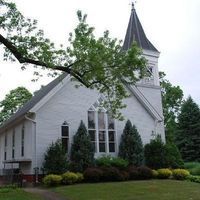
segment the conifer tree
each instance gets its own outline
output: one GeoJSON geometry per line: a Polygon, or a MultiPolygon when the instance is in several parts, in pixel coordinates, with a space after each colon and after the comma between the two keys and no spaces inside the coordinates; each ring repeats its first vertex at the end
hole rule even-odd
{"type": "Polygon", "coordinates": [[[87,130],[83,122],[82,120],[76,134],[74,136],[74,140],[71,149],[71,162],[72,170],[75,171],[83,172],[86,168],[92,165],[94,161],[94,151],[88,132],[87,134],[87,130]]]}
{"type": "Polygon", "coordinates": [[[43,168],[46,174],[61,174],[67,171],[68,166],[68,162],[67,155],[64,149],[63,149],[61,140],[58,140],[54,143],[50,144],[50,145],[47,150],[45,154],[44,159],[43,168]]]}
{"type": "Polygon", "coordinates": [[[199,161],[200,159],[200,111],[199,107],[193,100],[190,96],[189,96],[185,102],[183,104],[181,108],[181,112],[179,116],[178,117],[178,129],[176,137],[176,142],[181,154],[184,161],[199,161]]]}
{"type": "Polygon", "coordinates": [[[128,120],[123,131],[123,133],[121,137],[121,142],[119,148],[119,157],[120,157],[130,162],[128,163],[131,164],[132,164],[136,166],[140,166],[142,164],[144,156],[143,155],[143,146],[141,138],[135,126],[131,124],[130,120],[128,120]]]}

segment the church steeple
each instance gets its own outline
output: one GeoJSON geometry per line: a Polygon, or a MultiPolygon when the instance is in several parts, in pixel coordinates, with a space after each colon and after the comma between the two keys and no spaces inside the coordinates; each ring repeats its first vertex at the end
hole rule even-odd
{"type": "Polygon", "coordinates": [[[134,5],[134,3],[132,3],[132,9],[126,34],[123,46],[123,50],[128,50],[131,46],[134,40],[138,45],[139,47],[145,50],[150,50],[155,52],[159,52],[158,51],[148,39],[146,36],[141,24],[137,15],[134,5]]]}

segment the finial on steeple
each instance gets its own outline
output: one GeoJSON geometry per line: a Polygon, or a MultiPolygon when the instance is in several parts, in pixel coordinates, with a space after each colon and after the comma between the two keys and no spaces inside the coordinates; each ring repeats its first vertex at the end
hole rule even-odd
{"type": "Polygon", "coordinates": [[[132,10],[136,9],[135,8],[135,6],[136,0],[133,0],[132,3],[132,10]]]}

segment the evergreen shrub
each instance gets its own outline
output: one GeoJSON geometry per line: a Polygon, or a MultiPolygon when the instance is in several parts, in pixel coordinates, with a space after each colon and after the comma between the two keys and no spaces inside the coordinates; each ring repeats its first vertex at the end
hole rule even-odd
{"type": "Polygon", "coordinates": [[[139,179],[139,175],[138,171],[136,167],[132,165],[133,166],[129,166],[127,170],[129,174],[129,179],[132,180],[138,180],[139,179]]]}
{"type": "Polygon", "coordinates": [[[76,134],[74,136],[73,145],[72,143],[71,152],[71,156],[70,158],[71,162],[71,166],[70,170],[74,171],[75,172],[83,172],[86,168],[91,167],[94,163],[94,151],[93,146],[91,142],[90,137],[84,124],[82,120],[76,134]]]}
{"type": "Polygon", "coordinates": [[[121,158],[119,158],[108,156],[102,156],[104,157],[97,158],[96,161],[96,165],[102,167],[100,166],[105,167],[116,167],[120,169],[125,169],[128,165],[128,161],[125,160],[121,158]]]}
{"type": "Polygon", "coordinates": [[[119,169],[118,169],[115,167],[101,167],[102,171],[103,171],[102,178],[103,181],[122,181],[123,179],[123,177],[122,177],[120,172],[119,169]]]}
{"type": "Polygon", "coordinates": [[[122,136],[121,135],[121,140],[119,148],[119,157],[120,157],[126,160],[132,165],[138,166],[142,165],[144,158],[144,154],[142,141],[140,135],[137,130],[135,126],[131,124],[130,120],[128,120],[125,125],[122,136]]]}
{"type": "Polygon", "coordinates": [[[53,141],[52,143],[47,149],[46,154],[45,152],[44,159],[43,168],[46,174],[61,174],[67,171],[69,165],[68,164],[67,154],[62,146],[62,144],[61,140],[58,140],[54,143],[53,141]]]}

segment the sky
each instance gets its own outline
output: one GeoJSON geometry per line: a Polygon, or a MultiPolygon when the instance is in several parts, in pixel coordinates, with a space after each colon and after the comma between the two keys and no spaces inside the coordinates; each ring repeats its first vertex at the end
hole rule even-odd
{"type": "MultiPolygon", "coordinates": [[[[199,87],[200,83],[200,28],[199,24],[200,14],[200,0],[137,0],[135,5],[136,11],[148,38],[161,53],[159,60],[159,70],[164,71],[167,75],[167,79],[174,85],[179,85],[184,92],[186,98],[189,94],[200,105],[200,91],[199,87]]],[[[131,0],[103,0],[99,1],[95,0],[58,0],[54,1],[40,0],[13,0],[17,5],[19,9],[24,15],[38,20],[40,28],[44,30],[46,35],[53,41],[58,44],[62,44],[67,42],[69,33],[76,27],[77,23],[76,11],[81,10],[88,15],[87,21],[91,25],[95,27],[95,34],[100,37],[105,30],[109,30],[112,37],[120,39],[124,39],[131,11],[131,0]]],[[[24,86],[32,92],[39,89],[43,85],[47,84],[52,79],[45,77],[41,78],[38,82],[31,82],[32,77],[32,68],[22,72],[18,63],[12,63],[4,62],[0,56],[0,100],[2,100],[9,91],[19,86],[24,86]]],[[[1,56],[2,49],[0,49],[1,56]]]]}

